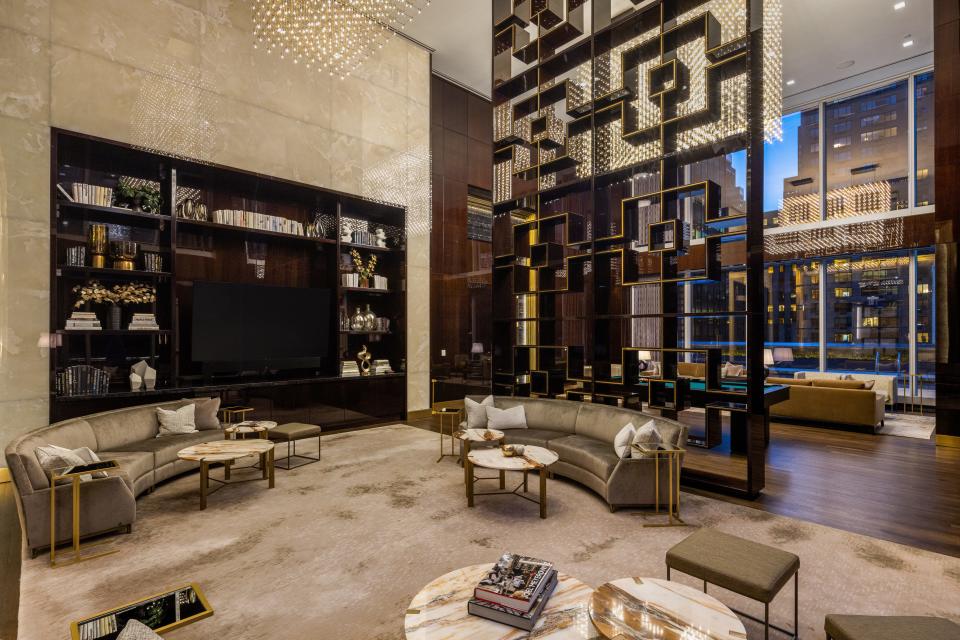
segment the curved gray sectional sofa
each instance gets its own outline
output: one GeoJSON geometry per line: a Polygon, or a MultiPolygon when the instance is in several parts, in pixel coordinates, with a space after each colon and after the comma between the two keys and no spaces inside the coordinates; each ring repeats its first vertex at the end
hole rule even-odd
{"type": "MultiPolygon", "coordinates": [[[[138,406],[94,414],[57,423],[22,435],[6,447],[5,456],[17,489],[16,495],[24,521],[24,533],[27,545],[33,554],[50,544],[50,483],[35,454],[35,448],[51,444],[72,449],[88,447],[102,459],[116,460],[121,466],[117,474],[83,482],[80,489],[81,510],[80,527],[81,537],[116,530],[130,530],[136,518],[135,498],[161,481],[199,467],[199,463],[181,460],[176,456],[179,450],[197,443],[223,439],[223,432],[219,429],[202,430],[197,433],[157,438],[159,427],[155,411],[157,407],[174,409],[190,403],[189,399],[138,406]]],[[[70,541],[72,534],[71,486],[67,484],[57,486],[57,542],[70,541]]]]}
{"type": "MultiPolygon", "coordinates": [[[[628,409],[563,400],[494,396],[494,405],[502,410],[523,404],[528,428],[504,430],[506,443],[541,446],[557,453],[560,460],[548,468],[551,472],[574,480],[588,487],[605,499],[612,511],[621,507],[649,506],[656,503],[656,460],[652,458],[620,459],[615,453],[613,444],[616,434],[629,422],[638,428],[650,420],[654,421],[665,442],[686,449],[688,428],[679,422],[628,409]]],[[[661,458],[660,504],[665,505],[668,499],[667,462],[661,458]]],[[[480,403],[485,396],[466,396],[480,403]]]]}

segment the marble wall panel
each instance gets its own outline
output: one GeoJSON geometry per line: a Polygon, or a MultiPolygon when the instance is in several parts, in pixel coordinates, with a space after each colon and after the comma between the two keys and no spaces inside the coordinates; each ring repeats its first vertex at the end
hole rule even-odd
{"type": "MultiPolygon", "coordinates": [[[[53,126],[357,194],[378,197],[407,206],[412,227],[409,243],[411,269],[418,274],[429,264],[430,168],[429,153],[430,53],[403,38],[394,38],[345,81],[306,71],[252,46],[250,3],[242,0],[0,0],[0,339],[0,447],[17,434],[44,424],[48,411],[47,353],[40,343],[48,328],[49,126],[53,126]]],[[[408,409],[428,409],[429,278],[424,275],[408,282],[408,409]]]]}

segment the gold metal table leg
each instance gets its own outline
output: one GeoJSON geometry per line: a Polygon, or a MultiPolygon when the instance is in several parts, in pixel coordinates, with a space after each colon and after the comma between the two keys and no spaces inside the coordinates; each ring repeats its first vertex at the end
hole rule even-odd
{"type": "Polygon", "coordinates": [[[51,479],[50,496],[50,565],[55,566],[56,544],[56,507],[55,502],[56,490],[56,486],[51,479]]]}
{"type": "Polygon", "coordinates": [[[499,488],[502,490],[506,489],[505,488],[505,471],[500,469],[499,474],[499,488]]]}
{"type": "Polygon", "coordinates": [[[467,462],[467,458],[469,454],[470,450],[470,443],[469,439],[464,441],[463,441],[461,446],[462,460],[464,471],[464,479],[465,489],[468,484],[468,474],[469,472],[467,462]]]}
{"type": "Polygon", "coordinates": [[[540,492],[539,500],[540,504],[540,515],[541,519],[545,519],[547,516],[547,474],[545,468],[540,468],[538,472],[540,484],[539,488],[540,492]]]}
{"type": "Polygon", "coordinates": [[[468,507],[474,507],[474,471],[472,462],[467,458],[465,463],[467,482],[467,503],[468,507]]]}
{"type": "Polygon", "coordinates": [[[80,508],[79,491],[80,479],[77,475],[72,478],[72,522],[73,548],[76,561],[80,561],[80,508]]]}
{"type": "Polygon", "coordinates": [[[201,510],[205,510],[207,505],[207,497],[209,484],[208,480],[209,470],[209,463],[205,461],[201,461],[201,472],[200,476],[201,490],[201,510]]]}
{"type": "Polygon", "coordinates": [[[272,447],[267,453],[267,463],[266,467],[268,471],[268,488],[273,489],[275,486],[275,455],[274,450],[272,447]]]}

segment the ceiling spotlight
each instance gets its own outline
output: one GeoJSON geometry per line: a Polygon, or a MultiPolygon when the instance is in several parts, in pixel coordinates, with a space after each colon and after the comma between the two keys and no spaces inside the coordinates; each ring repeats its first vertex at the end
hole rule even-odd
{"type": "Polygon", "coordinates": [[[906,3],[905,1],[901,1],[894,4],[893,7],[895,11],[899,11],[905,8],[906,7],[906,3]]]}
{"type": "Polygon", "coordinates": [[[788,86],[792,86],[794,85],[796,81],[793,79],[789,79],[791,80],[787,80],[785,84],[788,86]]]}
{"type": "Polygon", "coordinates": [[[845,69],[851,67],[855,64],[855,60],[846,60],[848,61],[844,61],[837,65],[837,69],[845,69]]]}
{"type": "Polygon", "coordinates": [[[913,46],[914,43],[913,38],[912,40],[909,36],[903,41],[902,46],[905,48],[913,46]]]}

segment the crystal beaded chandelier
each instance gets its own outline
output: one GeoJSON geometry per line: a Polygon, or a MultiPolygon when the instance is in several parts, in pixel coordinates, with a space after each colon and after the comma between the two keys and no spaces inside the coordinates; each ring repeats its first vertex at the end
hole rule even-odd
{"type": "Polygon", "coordinates": [[[346,77],[376,50],[384,45],[394,33],[405,28],[424,7],[429,6],[431,0],[253,0],[254,35],[256,39],[255,47],[261,46],[308,68],[327,72],[332,76],[346,77]]]}

